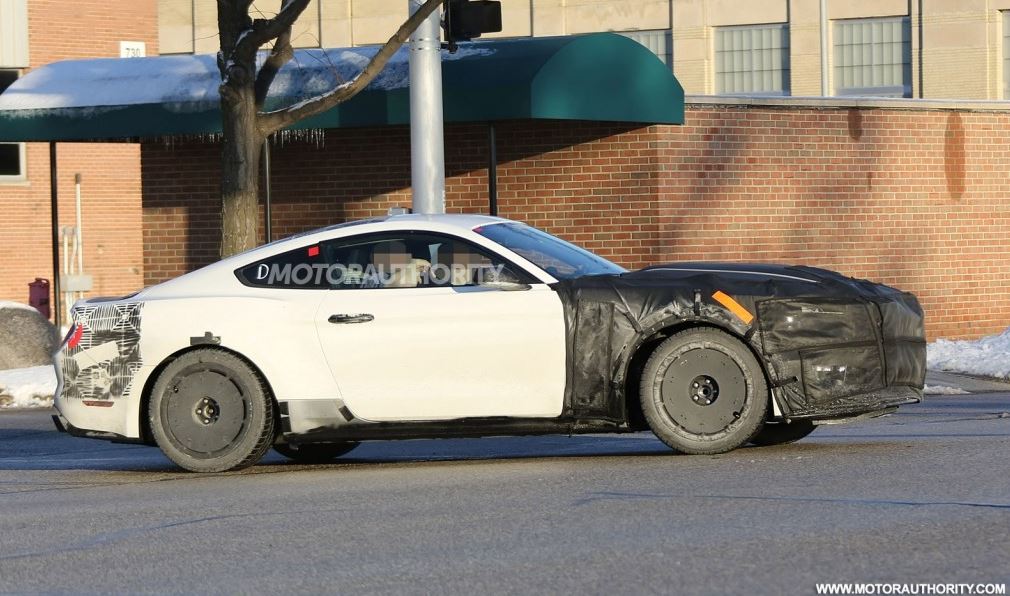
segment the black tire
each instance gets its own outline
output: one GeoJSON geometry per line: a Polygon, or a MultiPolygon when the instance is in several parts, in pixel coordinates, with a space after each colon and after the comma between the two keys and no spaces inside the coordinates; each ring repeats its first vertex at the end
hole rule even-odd
{"type": "Polygon", "coordinates": [[[340,443],[322,443],[293,445],[289,444],[275,444],[273,447],[276,452],[296,462],[309,464],[318,463],[327,463],[351,451],[360,444],[356,442],[344,442],[340,443]]]}
{"type": "Polygon", "coordinates": [[[811,434],[818,426],[809,421],[795,421],[789,424],[781,422],[774,423],[770,422],[766,423],[750,441],[753,444],[759,446],[771,446],[791,443],[799,440],[811,434]]]}
{"type": "Polygon", "coordinates": [[[248,363],[235,355],[219,349],[208,348],[191,351],[172,361],[160,374],[152,390],[148,413],[151,431],[157,444],[169,459],[182,468],[195,472],[219,472],[243,469],[259,462],[274,440],[274,422],[273,401],[263,379],[248,363]]]}
{"type": "Polygon", "coordinates": [[[643,412],[650,428],[666,445],[679,452],[689,454],[715,454],[730,451],[748,442],[764,424],[768,403],[768,388],[761,367],[751,351],[739,341],[725,332],[710,328],[696,328],[680,332],[668,338],[655,349],[648,360],[642,373],[640,396],[643,412]]]}

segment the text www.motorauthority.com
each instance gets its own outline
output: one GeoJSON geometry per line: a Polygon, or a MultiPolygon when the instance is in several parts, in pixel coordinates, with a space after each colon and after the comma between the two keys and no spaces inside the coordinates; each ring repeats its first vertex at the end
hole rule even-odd
{"type": "Polygon", "coordinates": [[[980,583],[824,583],[816,585],[816,593],[828,595],[832,594],[839,595],[945,595],[1006,595],[1006,584],[980,583]]]}

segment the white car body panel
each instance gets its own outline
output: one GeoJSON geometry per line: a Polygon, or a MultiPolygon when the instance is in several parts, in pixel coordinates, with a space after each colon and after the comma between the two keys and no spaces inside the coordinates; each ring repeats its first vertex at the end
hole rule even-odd
{"type": "MultiPolygon", "coordinates": [[[[448,341],[429,346],[432,351],[399,368],[385,366],[390,360],[403,359],[411,350],[392,351],[375,341],[369,350],[353,354],[359,367],[373,359],[387,372],[375,375],[374,399],[368,399],[369,385],[351,378],[349,407],[357,417],[379,420],[424,420],[476,416],[558,416],[562,410],[565,381],[565,330],[562,306],[556,294],[544,285],[558,281],[525,259],[471,231],[474,227],[508,221],[484,216],[436,216],[406,215],[344,227],[326,229],[272,243],[221,261],[123,299],[97,303],[79,302],[74,309],[114,308],[142,304],[139,345],[142,362],[120,397],[102,402],[63,398],[62,373],[56,406],[61,415],[76,428],[134,439],[141,438],[142,395],[158,366],[177,353],[202,343],[201,338],[220,340],[215,344],[244,356],[262,372],[278,402],[342,399],[340,379],[352,369],[341,363],[339,348],[331,347],[328,352],[337,365],[332,371],[320,342],[338,330],[319,327],[318,317],[344,299],[347,311],[363,301],[340,297],[362,291],[258,288],[245,286],[234,276],[234,270],[274,255],[328,240],[377,232],[409,230],[449,234],[494,251],[542,282],[524,293],[482,289],[479,296],[470,292],[439,288],[383,289],[380,293],[401,293],[384,299],[378,325],[333,325],[346,335],[375,333],[402,336],[427,343],[440,332],[414,314],[418,302],[407,298],[409,292],[448,292],[432,302],[426,316],[450,316],[468,320],[468,325],[453,324],[444,332],[448,341]],[[451,370],[484,370],[490,358],[500,359],[498,372],[488,370],[488,383],[476,391],[451,370]],[[492,352],[475,347],[484,334],[502,341],[492,352]],[[432,408],[427,415],[409,405],[423,398],[432,408]],[[385,391],[417,382],[418,392],[385,391]],[[532,317],[527,324],[519,324],[516,318],[521,310],[532,317]],[[399,382],[383,376],[389,373],[403,375],[399,382]],[[468,304],[467,298],[479,298],[481,305],[468,304]],[[497,311],[508,315],[495,318],[497,311]]],[[[89,354],[116,356],[107,346],[89,354]]]]}
{"type": "Polygon", "coordinates": [[[345,403],[356,416],[370,421],[443,420],[470,417],[557,417],[562,413],[565,384],[566,347],[563,308],[557,293],[541,283],[526,291],[501,291],[475,287],[456,289],[445,287],[330,291],[323,299],[317,319],[321,343],[345,403]],[[335,324],[327,321],[332,314],[364,314],[375,316],[373,321],[357,324],[335,324]]]}

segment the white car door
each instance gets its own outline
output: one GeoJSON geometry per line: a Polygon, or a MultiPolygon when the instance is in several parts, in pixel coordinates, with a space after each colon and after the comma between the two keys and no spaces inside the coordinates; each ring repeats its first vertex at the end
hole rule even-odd
{"type": "MultiPolygon", "coordinates": [[[[562,410],[566,376],[565,326],[561,301],[545,283],[528,283],[528,289],[506,290],[479,285],[458,275],[450,283],[436,283],[412,270],[409,275],[389,275],[383,283],[372,283],[356,278],[326,293],[315,318],[322,348],[345,404],[356,417],[374,421],[442,420],[472,417],[558,417],[562,410]]],[[[365,238],[328,251],[336,256],[331,262],[376,267],[396,261],[433,274],[439,263],[439,253],[483,252],[485,265],[497,257],[455,238],[433,234],[391,236],[365,238]]]]}

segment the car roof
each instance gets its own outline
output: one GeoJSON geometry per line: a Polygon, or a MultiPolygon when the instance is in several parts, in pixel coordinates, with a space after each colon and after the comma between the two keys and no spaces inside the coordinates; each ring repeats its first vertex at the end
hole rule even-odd
{"type": "Polygon", "coordinates": [[[307,230],[274,240],[253,250],[260,252],[264,249],[285,245],[292,241],[347,228],[352,228],[367,224],[380,224],[378,229],[394,229],[405,224],[417,223],[421,222],[465,230],[472,230],[480,226],[496,223],[516,223],[511,220],[499,217],[471,214],[416,214],[409,213],[403,214],[374,217],[348,221],[307,230]]]}
{"type": "Polygon", "coordinates": [[[502,223],[516,223],[512,220],[492,216],[469,214],[412,214],[408,213],[354,220],[306,231],[275,240],[269,243],[209,265],[207,269],[234,266],[235,262],[250,261],[289,250],[289,245],[299,241],[317,241],[323,239],[334,231],[363,228],[370,233],[407,228],[420,224],[420,229],[434,229],[440,231],[469,231],[481,226],[502,223]]]}
{"type": "Polygon", "coordinates": [[[511,220],[493,216],[473,214],[411,214],[390,215],[383,220],[389,223],[406,223],[423,222],[440,224],[470,230],[483,225],[498,223],[510,222],[511,220]]]}

